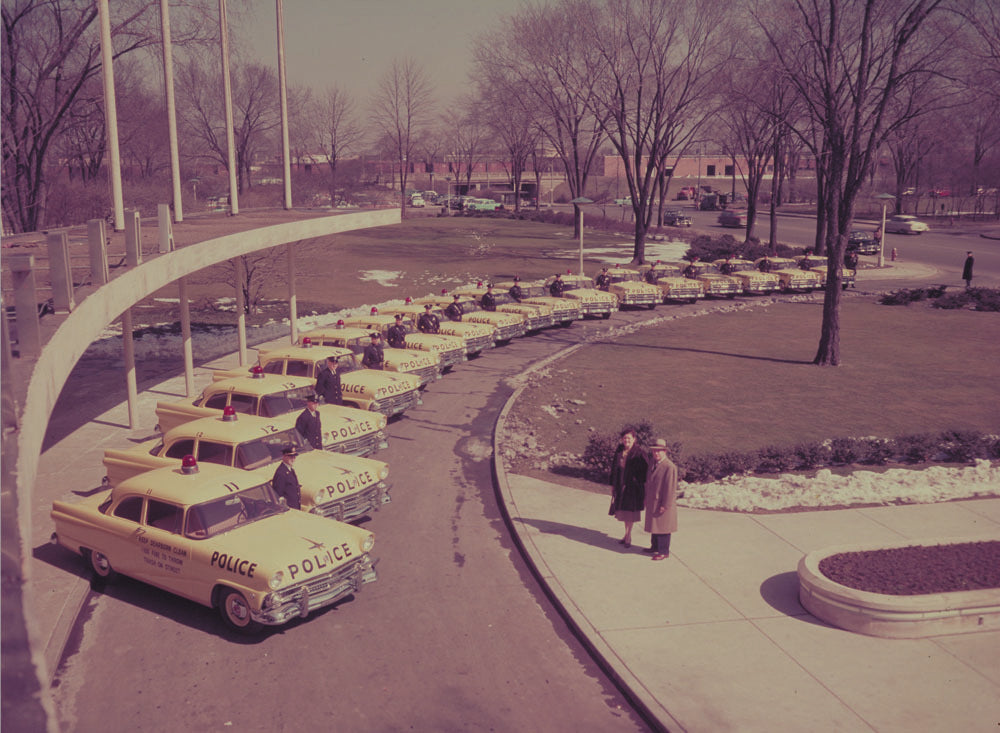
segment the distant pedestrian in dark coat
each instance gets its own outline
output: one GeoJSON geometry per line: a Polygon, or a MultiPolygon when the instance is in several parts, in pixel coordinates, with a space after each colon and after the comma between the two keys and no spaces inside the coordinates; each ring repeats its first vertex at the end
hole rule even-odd
{"type": "Polygon", "coordinates": [[[648,465],[646,457],[638,441],[637,435],[634,430],[628,429],[621,434],[621,442],[614,455],[611,472],[612,501],[609,513],[625,524],[625,536],[618,542],[627,548],[631,546],[631,534],[634,523],[640,520],[645,498],[644,489],[648,465]]]}
{"type": "Polygon", "coordinates": [[[369,345],[365,347],[362,359],[362,364],[365,368],[381,370],[384,368],[384,348],[381,341],[381,335],[377,332],[372,332],[370,336],[370,341],[369,345]]]}
{"type": "Polygon", "coordinates": [[[314,449],[322,449],[322,433],[321,420],[318,411],[318,396],[313,394],[306,397],[306,409],[297,417],[295,426],[298,431],[314,449]]]}
{"type": "Polygon", "coordinates": [[[971,287],[971,283],[973,276],[974,259],[972,251],[968,251],[967,256],[964,263],[962,277],[966,284],[967,289],[971,287]]]}
{"type": "Polygon", "coordinates": [[[645,485],[645,520],[644,529],[651,534],[651,547],[643,551],[652,553],[652,560],[662,560],[668,558],[671,536],[677,529],[677,512],[678,470],[676,466],[667,456],[666,440],[658,439],[650,446],[651,460],[645,485]]]}
{"type": "Polygon", "coordinates": [[[338,405],[343,405],[343,396],[341,380],[338,368],[337,356],[327,356],[325,369],[321,370],[317,378],[316,390],[323,399],[325,404],[338,405]]]}
{"type": "Polygon", "coordinates": [[[295,446],[287,446],[283,451],[281,462],[277,468],[272,480],[272,486],[279,498],[284,498],[289,507],[295,509],[301,509],[301,487],[293,467],[295,458],[298,454],[295,446]]]}

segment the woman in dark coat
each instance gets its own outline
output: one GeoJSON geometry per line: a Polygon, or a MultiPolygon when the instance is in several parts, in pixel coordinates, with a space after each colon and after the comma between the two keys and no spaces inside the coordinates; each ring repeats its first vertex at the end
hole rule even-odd
{"type": "Polygon", "coordinates": [[[632,429],[624,430],[621,436],[621,443],[616,450],[612,464],[611,474],[612,500],[609,513],[625,524],[625,536],[618,542],[627,548],[631,546],[631,536],[633,525],[641,519],[641,513],[644,507],[645,493],[644,489],[648,465],[645,454],[638,442],[636,434],[632,429]]]}

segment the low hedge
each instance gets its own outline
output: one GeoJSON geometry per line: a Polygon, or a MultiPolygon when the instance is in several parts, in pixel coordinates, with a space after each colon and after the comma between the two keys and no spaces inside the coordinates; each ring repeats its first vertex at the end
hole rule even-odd
{"type": "Polygon", "coordinates": [[[970,309],[987,312],[1000,312],[1000,289],[982,288],[970,288],[947,292],[947,285],[939,285],[925,288],[901,289],[884,294],[879,299],[879,304],[890,305],[908,305],[915,302],[930,301],[933,307],[943,309],[970,309]]]}
{"type": "MultiPolygon", "coordinates": [[[[866,437],[860,438],[846,437],[789,446],[770,445],[750,452],[730,452],[682,457],[682,443],[669,444],[669,454],[678,466],[682,480],[692,483],[704,483],[735,475],[751,473],[766,474],[856,464],[878,466],[893,463],[922,463],[934,461],[956,463],[970,463],[977,459],[1000,460],[1000,437],[971,430],[949,430],[938,434],[922,434],[904,435],[893,438],[866,437]]],[[[608,480],[614,453],[620,432],[613,434],[595,434],[590,437],[582,459],[593,480],[604,482],[608,480]]],[[[654,434],[650,423],[643,421],[622,427],[635,429],[643,445],[648,445],[654,434]]]]}

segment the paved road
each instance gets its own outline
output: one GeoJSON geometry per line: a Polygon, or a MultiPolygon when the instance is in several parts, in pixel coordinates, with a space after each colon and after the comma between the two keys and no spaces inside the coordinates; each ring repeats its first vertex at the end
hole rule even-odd
{"type": "MultiPolygon", "coordinates": [[[[390,448],[378,456],[390,462],[395,499],[366,525],[376,532],[379,580],[340,605],[253,640],[228,635],[213,612],[126,579],[89,598],[75,643],[58,674],[55,696],[64,730],[213,730],[231,726],[236,730],[530,730],[637,731],[646,727],[567,630],[526,569],[503,524],[494,494],[490,460],[493,423],[512,389],[505,380],[599,323],[588,322],[522,339],[461,366],[428,389],[423,405],[391,425],[390,448]]],[[[156,389],[161,400],[179,388],[168,383],[156,389]]]]}

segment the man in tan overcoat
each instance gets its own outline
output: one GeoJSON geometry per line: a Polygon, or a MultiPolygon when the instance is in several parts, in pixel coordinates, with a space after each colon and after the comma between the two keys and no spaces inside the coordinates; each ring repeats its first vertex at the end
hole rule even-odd
{"type": "Polygon", "coordinates": [[[652,533],[651,547],[643,551],[652,554],[652,560],[659,561],[669,557],[671,534],[677,530],[677,512],[678,470],[676,466],[667,456],[667,445],[665,439],[656,439],[650,447],[652,461],[648,470],[645,489],[645,531],[652,533]]]}

